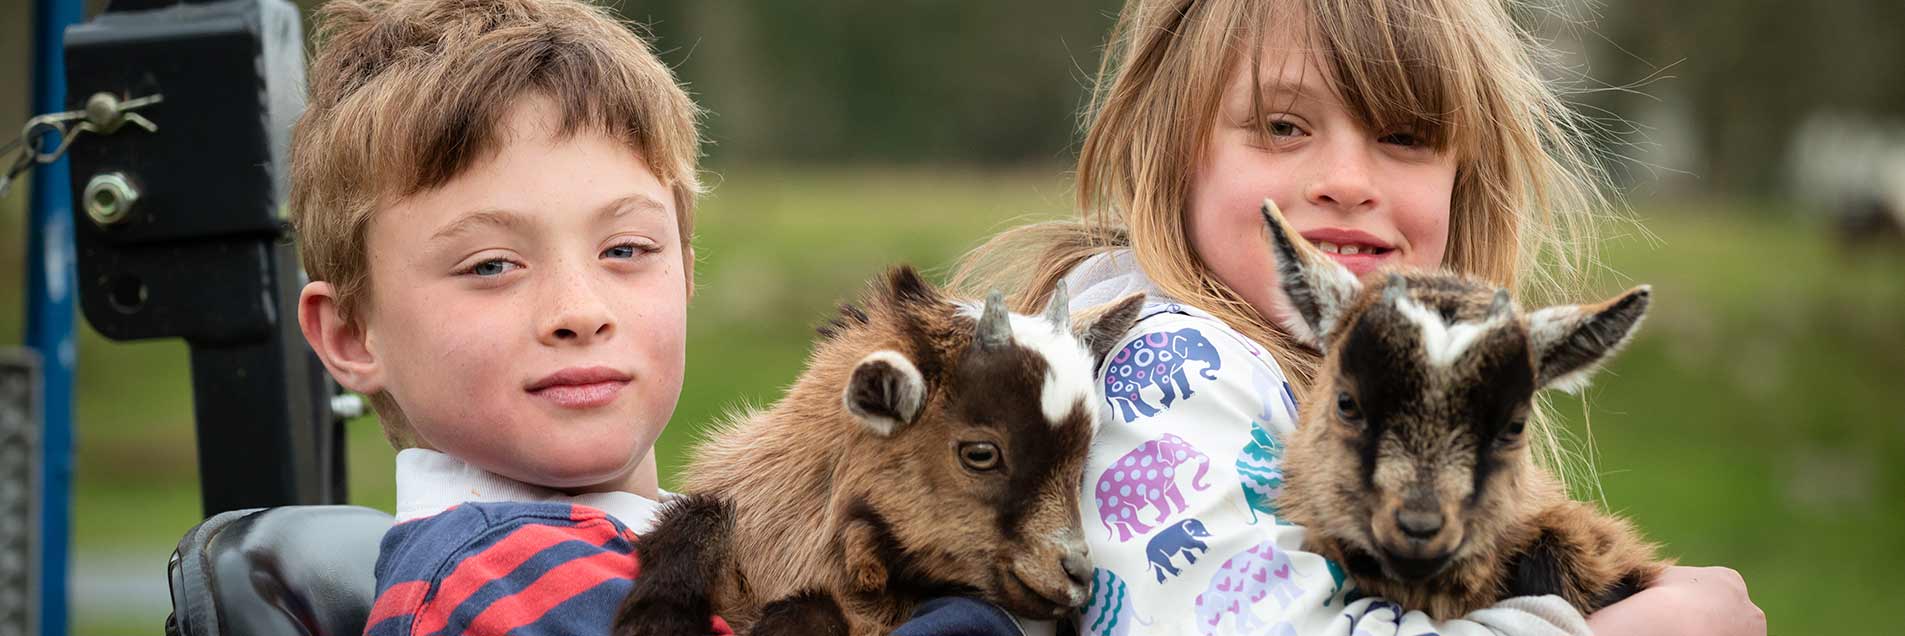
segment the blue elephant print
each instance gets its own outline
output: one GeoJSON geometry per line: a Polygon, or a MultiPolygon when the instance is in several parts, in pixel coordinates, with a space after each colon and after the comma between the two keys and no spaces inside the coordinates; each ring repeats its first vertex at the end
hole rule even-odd
{"type": "Polygon", "coordinates": [[[1202,522],[1196,519],[1185,519],[1160,532],[1147,543],[1146,552],[1151,568],[1159,583],[1164,583],[1167,576],[1178,576],[1182,572],[1173,565],[1173,558],[1181,555],[1188,565],[1196,563],[1198,555],[1208,550],[1208,545],[1199,539],[1212,537],[1202,522]]]}
{"type": "Polygon", "coordinates": [[[1139,418],[1155,416],[1161,408],[1168,408],[1178,399],[1188,399],[1194,394],[1184,365],[1193,361],[1204,364],[1200,374],[1205,380],[1214,380],[1221,365],[1220,357],[1212,343],[1193,327],[1176,331],[1147,333],[1127,345],[1113,357],[1105,376],[1105,390],[1107,402],[1117,408],[1124,422],[1129,423],[1139,418]],[[1162,391],[1160,406],[1152,406],[1142,395],[1143,389],[1155,387],[1162,391]]]}
{"type": "MultiPolygon", "coordinates": [[[[1253,423],[1250,442],[1244,446],[1236,461],[1236,468],[1247,504],[1251,513],[1251,525],[1258,523],[1258,512],[1276,519],[1278,511],[1277,500],[1283,489],[1284,473],[1280,465],[1283,446],[1263,425],[1253,423]]],[[[1276,520],[1277,525],[1290,525],[1280,520],[1276,520]]]]}
{"type": "Polygon", "coordinates": [[[1093,636],[1128,636],[1132,630],[1132,623],[1150,626],[1151,622],[1138,617],[1130,602],[1127,585],[1114,574],[1107,570],[1094,568],[1090,600],[1079,619],[1083,633],[1093,636]]]}

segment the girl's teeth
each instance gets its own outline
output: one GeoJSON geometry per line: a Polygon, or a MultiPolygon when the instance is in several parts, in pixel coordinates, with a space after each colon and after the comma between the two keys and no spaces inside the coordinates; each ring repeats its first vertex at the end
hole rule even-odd
{"type": "Polygon", "coordinates": [[[1355,245],[1344,245],[1340,247],[1340,253],[1344,255],[1355,255],[1360,253],[1361,251],[1359,247],[1355,245]]]}
{"type": "Polygon", "coordinates": [[[1338,244],[1323,241],[1317,243],[1317,245],[1321,251],[1328,253],[1340,253],[1338,244]]]}

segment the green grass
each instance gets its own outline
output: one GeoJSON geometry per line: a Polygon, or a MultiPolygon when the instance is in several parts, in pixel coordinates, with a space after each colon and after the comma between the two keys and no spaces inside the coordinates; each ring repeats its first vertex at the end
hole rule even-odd
{"type": "MultiPolygon", "coordinates": [[[[1594,291],[1606,295],[1642,281],[1656,286],[1656,304],[1636,343],[1602,374],[1588,394],[1601,491],[1611,508],[1628,514],[1686,564],[1725,564],[1742,571],[1777,633],[1867,633],[1871,608],[1887,606],[1901,590],[1893,575],[1905,562],[1905,400],[1905,250],[1858,255],[1812,226],[1744,204],[1641,206],[1647,227],[1662,240],[1658,246],[1632,238],[1608,242],[1602,258],[1626,277],[1605,279],[1594,291]]],[[[886,265],[905,261],[940,270],[983,236],[1024,215],[1055,216],[1068,209],[1068,189],[1055,170],[1013,174],[846,169],[785,173],[732,169],[699,211],[699,290],[691,309],[688,376],[674,423],[659,444],[664,468],[679,465],[699,426],[740,404],[767,404],[798,373],[813,327],[886,265]]],[[[179,343],[109,343],[86,330],[80,348],[76,548],[151,554],[156,577],[172,544],[199,516],[185,347],[179,343]]],[[[389,509],[391,455],[372,419],[351,424],[351,486],[355,502],[389,509]]],[[[16,342],[22,312],[18,276],[0,276],[0,337],[16,342]]],[[[163,616],[81,616],[82,634],[155,630],[163,616]]],[[[1557,400],[1577,437],[1584,428],[1579,401],[1557,400]]],[[[20,261],[20,243],[0,238],[0,268],[20,261]]],[[[17,236],[18,213],[0,212],[0,237],[17,236]]]]}

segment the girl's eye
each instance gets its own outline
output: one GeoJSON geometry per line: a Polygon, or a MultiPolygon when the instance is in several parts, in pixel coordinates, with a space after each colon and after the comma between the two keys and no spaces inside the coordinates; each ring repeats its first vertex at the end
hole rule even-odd
{"type": "Polygon", "coordinates": [[[1360,426],[1363,419],[1363,415],[1355,399],[1345,391],[1338,394],[1337,399],[1337,413],[1340,419],[1349,424],[1360,426]]]}
{"type": "Polygon", "coordinates": [[[464,273],[473,274],[480,277],[497,277],[519,266],[504,259],[497,258],[480,262],[466,269],[464,273]]]}
{"type": "Polygon", "coordinates": [[[1284,120],[1272,120],[1266,124],[1265,128],[1268,133],[1274,137],[1290,137],[1299,135],[1302,131],[1294,123],[1284,120]]]}
{"type": "Polygon", "coordinates": [[[1400,131],[1390,133],[1378,138],[1379,143],[1401,146],[1411,148],[1417,147],[1422,145],[1422,141],[1415,133],[1407,131],[1400,131]]]}
{"type": "Polygon", "coordinates": [[[976,471],[988,471],[998,468],[1000,461],[999,452],[995,444],[984,442],[967,442],[960,444],[958,451],[962,463],[969,468],[976,471]]]}

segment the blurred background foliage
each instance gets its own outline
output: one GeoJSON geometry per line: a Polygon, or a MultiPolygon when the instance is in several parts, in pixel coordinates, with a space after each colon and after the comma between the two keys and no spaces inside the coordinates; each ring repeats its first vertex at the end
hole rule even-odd
{"type": "MultiPolygon", "coordinates": [[[[1580,108],[1599,117],[1628,203],[1646,231],[1614,226],[1602,251],[1606,273],[1590,294],[1608,294],[1641,281],[1656,285],[1659,301],[1640,338],[1581,400],[1559,400],[1577,452],[1597,471],[1584,475],[1611,509],[1630,515],[1686,564],[1725,564],[1742,571],[1777,633],[1886,633],[1871,611],[1894,603],[1905,547],[1905,244],[1897,237],[1905,182],[1905,7],[1895,0],[1840,0],[1797,7],[1769,0],[1618,0],[1599,5],[1547,0],[1552,7],[1523,15],[1562,52],[1557,80],[1576,88],[1580,108]]],[[[851,0],[756,2],[618,2],[623,15],[650,25],[663,52],[709,112],[707,162],[713,191],[699,212],[699,293],[693,304],[688,379],[674,422],[661,444],[664,469],[679,464],[698,427],[743,404],[768,404],[798,372],[814,326],[882,267],[906,260],[938,273],[985,236],[1013,224],[1072,213],[1069,175],[1080,109],[1118,3],[1110,0],[944,2],[851,0]]],[[[157,633],[167,610],[164,556],[199,515],[186,350],[180,342],[108,343],[82,324],[77,385],[76,634],[157,633]]],[[[0,346],[21,342],[24,192],[0,200],[0,346]]],[[[26,119],[28,2],[0,4],[0,122],[26,119]]],[[[350,428],[353,501],[389,509],[391,453],[369,417],[350,428]]]]}

